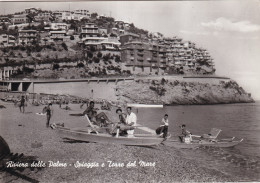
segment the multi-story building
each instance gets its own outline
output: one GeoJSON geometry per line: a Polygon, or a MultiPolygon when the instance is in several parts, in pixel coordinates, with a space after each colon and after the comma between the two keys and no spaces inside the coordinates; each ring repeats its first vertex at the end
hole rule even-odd
{"type": "Polygon", "coordinates": [[[53,40],[59,40],[64,41],[64,39],[65,39],[67,35],[66,36],[66,31],[65,30],[62,30],[58,31],[50,31],[49,35],[51,35],[49,37],[53,40]]]}
{"type": "Polygon", "coordinates": [[[140,40],[140,36],[136,34],[130,33],[126,34],[120,36],[120,41],[122,46],[126,43],[133,41],[136,41],[134,40],[139,41],[140,40]]]}
{"type": "Polygon", "coordinates": [[[100,35],[99,30],[99,29],[95,24],[91,23],[87,23],[86,25],[81,27],[81,34],[80,34],[83,40],[84,39],[88,37],[98,37],[100,35]]]}
{"type": "Polygon", "coordinates": [[[91,15],[88,10],[77,10],[73,11],[74,13],[74,15],[77,15],[81,18],[79,19],[86,18],[86,19],[90,18],[91,15]]]}
{"type": "Polygon", "coordinates": [[[19,24],[28,23],[29,21],[28,16],[27,18],[27,14],[20,14],[16,15],[12,15],[14,16],[11,18],[11,23],[15,24],[19,24]]]}
{"type": "Polygon", "coordinates": [[[35,30],[20,30],[18,33],[18,44],[31,44],[32,42],[37,41],[38,37],[38,32],[35,30]]]}
{"type": "Polygon", "coordinates": [[[117,38],[107,38],[107,39],[103,41],[100,43],[102,47],[103,46],[106,50],[115,50],[120,47],[121,43],[119,42],[117,38]]]}
{"type": "Polygon", "coordinates": [[[15,46],[16,40],[14,36],[5,34],[1,34],[0,37],[0,47],[2,47],[15,46]]]}
{"type": "Polygon", "coordinates": [[[5,23],[6,24],[11,22],[10,18],[6,17],[0,17],[0,24],[5,23]]]}
{"type": "Polygon", "coordinates": [[[63,12],[59,11],[54,11],[52,14],[55,20],[58,21],[62,21],[62,16],[63,12]]]}
{"type": "Polygon", "coordinates": [[[52,16],[50,12],[42,12],[40,13],[36,16],[34,17],[35,21],[42,22],[40,21],[49,22],[52,20],[52,16]]]}
{"type": "Polygon", "coordinates": [[[127,64],[125,65],[133,69],[131,70],[135,73],[136,69],[141,71],[144,72],[161,72],[166,69],[168,65],[168,61],[166,53],[167,53],[167,50],[165,46],[156,44],[152,44],[148,42],[144,42],[140,40],[138,41],[137,41],[133,40],[135,41],[128,42],[124,42],[124,45],[122,45],[121,50],[121,60],[127,64]]]}
{"type": "Polygon", "coordinates": [[[63,23],[51,23],[50,25],[50,29],[54,31],[61,30],[65,30],[66,32],[69,28],[69,24],[63,23]]]}

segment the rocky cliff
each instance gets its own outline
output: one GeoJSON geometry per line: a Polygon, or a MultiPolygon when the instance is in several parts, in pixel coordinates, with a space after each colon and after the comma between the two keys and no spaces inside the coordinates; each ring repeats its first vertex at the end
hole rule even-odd
{"type": "Polygon", "coordinates": [[[134,103],[155,104],[162,103],[168,105],[172,105],[179,104],[183,105],[198,104],[216,104],[239,103],[247,103],[254,102],[250,94],[246,93],[244,89],[238,85],[235,81],[231,80],[211,79],[205,82],[205,78],[202,83],[199,79],[195,80],[175,79],[174,78],[170,79],[161,78],[153,79],[145,78],[147,79],[137,79],[131,82],[125,82],[119,83],[116,89],[117,93],[118,100],[123,102],[134,103]]]}

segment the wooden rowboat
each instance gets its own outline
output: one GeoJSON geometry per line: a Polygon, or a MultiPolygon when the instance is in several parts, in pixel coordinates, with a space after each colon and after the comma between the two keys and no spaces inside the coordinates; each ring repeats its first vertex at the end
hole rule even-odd
{"type": "Polygon", "coordinates": [[[72,129],[61,127],[55,127],[56,131],[59,133],[62,138],[66,138],[74,140],[90,142],[108,144],[118,144],[130,146],[154,146],[159,144],[163,142],[165,140],[157,135],[153,135],[137,134],[132,137],[121,136],[117,137],[113,136],[109,134],[101,133],[92,133],[92,130],[88,130],[72,129]]]}
{"type": "Polygon", "coordinates": [[[242,143],[243,139],[239,140],[234,140],[234,138],[233,138],[229,140],[224,139],[223,140],[211,141],[203,140],[197,141],[193,141],[189,143],[179,142],[181,141],[175,140],[168,140],[163,143],[164,144],[168,146],[174,147],[179,149],[184,148],[197,148],[203,146],[216,147],[223,148],[232,147],[238,145],[241,141],[242,143]]]}

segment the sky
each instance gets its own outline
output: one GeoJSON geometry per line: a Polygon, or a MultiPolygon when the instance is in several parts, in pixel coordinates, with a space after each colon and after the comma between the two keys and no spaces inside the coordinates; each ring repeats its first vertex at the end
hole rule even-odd
{"type": "Polygon", "coordinates": [[[229,77],[234,80],[248,92],[252,94],[252,97],[256,100],[260,100],[260,21],[260,0],[238,0],[216,1],[122,1],[110,1],[70,2],[66,1],[62,2],[4,2],[0,2],[0,14],[7,14],[22,11],[26,8],[33,7],[37,7],[46,10],[69,10],[84,9],[101,14],[114,17],[117,20],[122,20],[130,23],[134,23],[138,28],[146,29],[150,32],[159,32],[168,37],[177,36],[182,38],[186,41],[190,41],[195,42],[197,46],[208,49],[210,54],[214,60],[217,75],[229,77]]]}

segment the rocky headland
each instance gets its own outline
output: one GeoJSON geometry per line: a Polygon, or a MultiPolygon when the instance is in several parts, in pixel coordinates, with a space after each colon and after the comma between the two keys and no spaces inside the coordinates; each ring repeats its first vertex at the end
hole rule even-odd
{"type": "Polygon", "coordinates": [[[125,82],[118,84],[116,88],[118,100],[130,103],[157,104],[162,103],[166,105],[190,105],[213,104],[243,103],[250,103],[254,101],[250,94],[248,93],[234,81],[229,79],[207,78],[183,79],[179,79],[167,77],[163,78],[153,78],[137,79],[132,82],[125,82]]]}

